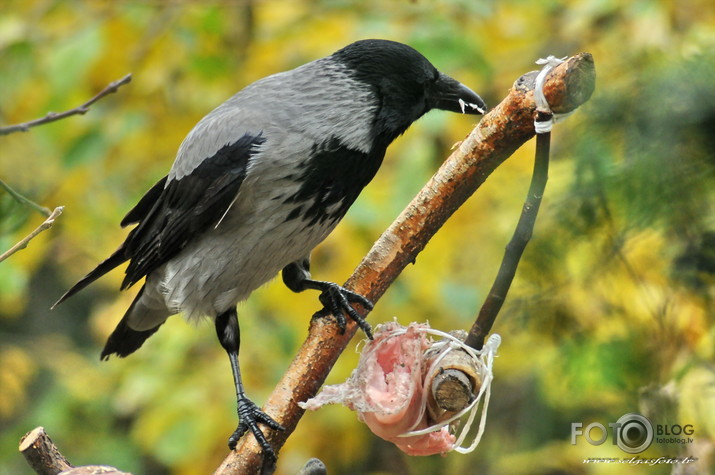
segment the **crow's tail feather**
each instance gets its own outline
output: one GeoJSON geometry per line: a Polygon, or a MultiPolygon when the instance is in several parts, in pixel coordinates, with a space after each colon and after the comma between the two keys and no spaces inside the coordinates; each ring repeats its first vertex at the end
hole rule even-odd
{"type": "Polygon", "coordinates": [[[141,347],[145,340],[155,333],[170,315],[168,311],[160,311],[148,309],[140,300],[144,292],[144,286],[142,288],[120,322],[109,337],[99,357],[103,360],[107,360],[111,354],[115,354],[120,357],[125,357],[132,353],[141,347]],[[144,318],[150,322],[157,322],[156,325],[145,330],[136,330],[131,328],[129,322],[138,320],[144,318]]]}
{"type": "Polygon", "coordinates": [[[102,262],[93,270],[79,281],[63,295],[60,298],[57,302],[52,305],[52,309],[102,276],[120,265],[128,259],[125,255],[125,250],[123,245],[108,258],[102,262]]]}

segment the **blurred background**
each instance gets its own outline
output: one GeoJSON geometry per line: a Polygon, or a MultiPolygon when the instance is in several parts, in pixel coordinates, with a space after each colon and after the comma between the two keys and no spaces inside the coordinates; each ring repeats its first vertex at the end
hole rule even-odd
{"type": "MultiPolygon", "coordinates": [[[[494,106],[538,57],[593,53],[598,82],[592,100],[553,132],[551,177],[535,231],[494,331],[503,336],[485,435],[473,454],[410,458],[376,437],[345,407],[330,407],[305,416],[280,455],[278,474],[292,474],[311,457],[320,457],[334,474],[577,473],[630,473],[630,467],[584,465],[584,458],[628,456],[610,442],[595,447],[582,438],[571,445],[571,423],[609,423],[630,412],[642,412],[656,425],[694,425],[692,445],[655,443],[639,457],[692,456],[699,458],[691,473],[712,473],[715,457],[715,315],[715,4],[710,1],[611,1],[341,0],[132,1],[4,0],[0,12],[0,125],[15,124],[76,106],[130,71],[134,81],[93,106],[90,113],[0,138],[0,177],[23,195],[49,208],[66,206],[56,225],[0,265],[0,474],[30,473],[16,446],[22,434],[41,424],[73,464],[109,464],[137,474],[200,474],[213,472],[227,453],[226,439],[236,426],[234,395],[228,361],[209,323],[193,326],[175,317],[131,358],[99,362],[99,350],[137,291],[117,292],[123,272],[113,272],[54,311],[48,308],[63,292],[120,244],[126,234],[117,224],[145,191],[168,171],[182,138],[203,115],[251,81],[326,55],[355,40],[374,36],[415,46],[442,71],[463,81],[494,106]]],[[[469,329],[490,285],[519,215],[530,177],[534,150],[533,140],[513,155],[455,215],[384,296],[370,316],[371,323],[424,321],[441,330],[469,329]]],[[[314,277],[343,283],[376,239],[474,125],[476,118],[434,111],[419,121],[392,146],[382,168],[338,228],[313,255],[314,277]]],[[[239,309],[244,340],[240,355],[249,396],[261,405],[288,365],[319,305],[316,292],[292,294],[278,279],[253,294],[239,309]]],[[[45,219],[0,189],[0,252],[8,249],[45,219]]],[[[343,382],[357,362],[356,339],[335,366],[328,383],[343,382]]],[[[648,473],[670,473],[671,466],[648,467],[648,473]]]]}

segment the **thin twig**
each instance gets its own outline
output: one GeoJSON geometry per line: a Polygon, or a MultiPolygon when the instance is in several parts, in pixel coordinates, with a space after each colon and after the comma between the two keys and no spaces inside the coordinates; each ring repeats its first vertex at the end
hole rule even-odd
{"type": "Polygon", "coordinates": [[[28,206],[32,208],[44,216],[48,218],[51,214],[50,208],[45,207],[40,205],[27,198],[19,193],[11,187],[5,182],[0,178],[0,187],[4,188],[15,200],[24,205],[28,206]]]}
{"type": "Polygon", "coordinates": [[[27,236],[7,251],[0,256],[0,263],[18,251],[25,248],[31,240],[43,231],[50,228],[54,223],[55,219],[60,216],[64,208],[62,205],[54,209],[47,219],[27,236]]]}
{"type": "Polygon", "coordinates": [[[82,115],[89,111],[89,107],[99,100],[108,95],[117,91],[121,86],[130,82],[132,77],[131,72],[122,78],[109,84],[101,91],[91,99],[81,105],[69,110],[60,113],[50,112],[44,117],[30,121],[18,124],[0,127],[0,135],[7,135],[11,133],[28,131],[32,127],[52,122],[74,115],[82,115]]]}
{"type": "Polygon", "coordinates": [[[503,304],[516,272],[519,262],[527,244],[531,238],[548,177],[550,142],[550,132],[537,135],[536,153],[532,178],[529,190],[517,225],[513,235],[505,250],[505,254],[494,282],[465,341],[465,344],[478,350],[482,349],[486,337],[489,333],[503,304]]]}

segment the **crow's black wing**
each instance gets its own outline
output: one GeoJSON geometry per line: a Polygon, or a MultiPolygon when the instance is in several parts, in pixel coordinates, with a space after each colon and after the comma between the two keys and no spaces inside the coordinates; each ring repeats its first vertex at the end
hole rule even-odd
{"type": "Polygon", "coordinates": [[[151,188],[121,222],[122,226],[139,223],[129,234],[126,240],[114,253],[78,282],[57,301],[53,307],[59,304],[114,268],[130,260],[121,289],[129,287],[173,257],[191,241],[205,231],[216,225],[231,205],[246,175],[248,162],[256,147],[266,141],[262,135],[245,134],[235,142],[225,145],[212,156],[202,161],[191,173],[175,180],[164,177],[151,188]]]}
{"type": "Polygon", "coordinates": [[[160,196],[165,187],[168,176],[165,176],[160,180],[147,191],[137,204],[128,212],[120,223],[121,227],[125,227],[131,224],[136,224],[144,220],[149,213],[160,196]]]}
{"type": "Polygon", "coordinates": [[[202,161],[191,173],[176,180],[169,180],[146,217],[140,223],[129,235],[124,245],[126,254],[130,261],[122,287],[124,289],[132,285],[172,258],[191,241],[217,223],[231,206],[246,175],[248,162],[256,147],[266,141],[262,136],[245,134],[238,140],[221,148],[211,157],[202,161]]]}

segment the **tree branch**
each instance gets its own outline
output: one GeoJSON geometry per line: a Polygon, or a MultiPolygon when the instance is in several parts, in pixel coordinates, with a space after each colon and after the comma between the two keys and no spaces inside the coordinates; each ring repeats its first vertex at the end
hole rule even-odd
{"type": "Polygon", "coordinates": [[[20,441],[19,449],[32,469],[39,475],[55,475],[65,470],[71,469],[73,467],[69,462],[59,451],[45,431],[43,427],[38,427],[27,433],[20,441]]]}
{"type": "Polygon", "coordinates": [[[0,127],[0,135],[7,135],[16,132],[26,132],[32,127],[56,121],[74,115],[83,115],[89,111],[89,107],[99,100],[108,95],[117,91],[121,86],[130,82],[132,77],[131,72],[120,79],[112,82],[96,95],[86,102],[72,109],[60,113],[50,112],[44,117],[30,121],[18,124],[0,127]]]}
{"type": "Polygon", "coordinates": [[[545,188],[548,177],[548,172],[550,145],[550,132],[537,135],[537,142],[534,169],[530,186],[517,226],[511,239],[506,247],[504,256],[494,282],[465,341],[465,344],[478,350],[482,349],[485,340],[503,304],[514,277],[523,252],[532,236],[534,226],[545,188]]]}
{"type": "Polygon", "coordinates": [[[32,469],[39,475],[132,475],[110,466],[103,466],[95,465],[75,467],[62,455],[57,447],[50,438],[43,427],[38,427],[27,433],[20,441],[19,449],[32,469]]]}
{"type": "Polygon", "coordinates": [[[22,204],[32,208],[41,214],[46,217],[50,216],[51,212],[48,208],[40,205],[19,193],[7,184],[7,183],[0,179],[0,187],[4,189],[18,202],[22,204]]]}
{"type": "MultiPolygon", "coordinates": [[[[412,262],[442,225],[477,189],[495,168],[534,135],[534,114],[533,85],[536,73],[530,73],[517,80],[506,99],[487,114],[401,214],[377,241],[344,286],[376,302],[407,265],[412,262]]],[[[297,402],[305,401],[316,394],[337,359],[356,331],[355,323],[350,322],[345,333],[340,334],[335,324],[325,317],[311,320],[309,334],[292,363],[265,404],[264,410],[285,427],[285,431],[263,430],[277,453],[295,428],[304,411],[297,406],[297,402]]],[[[550,71],[544,86],[544,93],[553,112],[558,113],[570,112],[585,102],[592,94],[595,83],[595,67],[590,53],[580,53],[550,71]]],[[[216,474],[259,472],[263,462],[260,447],[250,433],[240,440],[237,448],[226,457],[216,474]]]]}
{"type": "MultiPolygon", "coordinates": [[[[104,97],[115,92],[122,86],[130,82],[132,77],[131,72],[121,79],[114,81],[109,84],[102,90],[89,100],[79,106],[64,112],[59,113],[49,112],[45,117],[14,125],[0,127],[0,136],[22,131],[27,131],[32,127],[38,126],[59,120],[73,115],[84,114],[89,111],[89,107],[104,97]]],[[[0,263],[18,251],[25,248],[31,240],[44,230],[48,229],[53,225],[55,220],[62,212],[64,208],[63,206],[56,207],[52,212],[47,208],[36,203],[20,194],[2,180],[0,180],[0,188],[4,189],[17,201],[32,208],[45,216],[46,220],[26,237],[0,256],[0,263]]]]}
{"type": "Polygon", "coordinates": [[[55,208],[43,223],[42,223],[27,236],[17,243],[4,253],[0,255],[0,262],[2,262],[13,254],[27,247],[30,241],[43,231],[47,230],[53,225],[55,220],[62,213],[64,208],[63,205],[55,208]]]}

